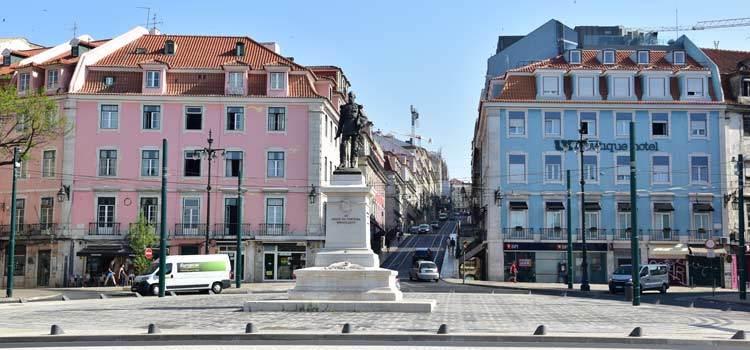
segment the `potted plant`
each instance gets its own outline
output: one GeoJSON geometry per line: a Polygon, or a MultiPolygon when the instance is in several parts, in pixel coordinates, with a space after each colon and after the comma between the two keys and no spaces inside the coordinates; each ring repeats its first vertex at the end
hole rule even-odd
{"type": "Polygon", "coordinates": [[[553,228],[554,232],[558,233],[561,232],[562,228],[560,226],[556,226],[553,228]]]}

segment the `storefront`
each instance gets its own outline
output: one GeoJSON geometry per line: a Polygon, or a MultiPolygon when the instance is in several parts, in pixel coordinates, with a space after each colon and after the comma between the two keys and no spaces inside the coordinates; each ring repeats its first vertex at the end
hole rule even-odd
{"type": "MultiPolygon", "coordinates": [[[[518,282],[538,282],[551,283],[562,282],[561,266],[567,264],[567,244],[563,243],[504,243],[505,276],[509,276],[510,265],[515,261],[518,266],[518,282]]],[[[606,257],[607,247],[606,243],[587,243],[588,274],[590,283],[607,283],[606,257]]],[[[580,243],[575,243],[573,248],[574,252],[574,281],[579,284],[582,273],[581,264],[583,260],[581,251],[584,246],[580,243]]]]}
{"type": "Polygon", "coordinates": [[[263,244],[263,281],[270,281],[291,280],[295,279],[292,271],[306,267],[306,245],[303,241],[299,243],[263,244]]]}
{"type": "Polygon", "coordinates": [[[703,246],[689,246],[690,255],[688,257],[689,286],[707,286],[724,287],[724,259],[727,253],[723,247],[718,247],[709,253],[708,249],[703,246]]]}
{"type": "Polygon", "coordinates": [[[121,265],[125,265],[126,273],[130,273],[130,264],[129,259],[135,255],[125,243],[98,243],[96,244],[89,244],[81,250],[77,252],[77,256],[84,260],[84,270],[82,276],[73,276],[74,283],[79,286],[99,286],[104,284],[107,270],[111,267],[113,272],[117,272],[121,265]]]}
{"type": "Polygon", "coordinates": [[[689,286],[687,263],[687,256],[689,252],[686,244],[648,244],[648,263],[653,264],[664,264],[668,265],[668,269],[670,285],[675,286],[689,286]]]}

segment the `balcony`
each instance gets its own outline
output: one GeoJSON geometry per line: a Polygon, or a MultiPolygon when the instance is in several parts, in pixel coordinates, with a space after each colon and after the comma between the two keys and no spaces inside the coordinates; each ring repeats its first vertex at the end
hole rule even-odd
{"type": "Polygon", "coordinates": [[[688,230],[689,235],[689,239],[688,237],[690,243],[703,243],[707,240],[713,237],[716,237],[712,231],[713,230],[705,229],[698,229],[696,230],[688,230]]]}
{"type": "Polygon", "coordinates": [[[668,229],[654,229],[650,230],[650,241],[679,241],[679,231],[677,230],[666,228],[668,229]]]}
{"type": "Polygon", "coordinates": [[[257,235],[262,236],[285,236],[290,235],[289,230],[289,224],[282,224],[264,223],[259,225],[259,229],[257,235]]]}
{"type": "Polygon", "coordinates": [[[119,235],[121,234],[120,229],[120,222],[91,222],[89,224],[88,235],[97,235],[108,236],[119,235]]]}
{"type": "Polygon", "coordinates": [[[177,237],[205,237],[207,231],[207,227],[206,223],[177,223],[174,230],[173,235],[177,237]]]}
{"type": "MultiPolygon", "coordinates": [[[[45,223],[41,224],[21,224],[17,225],[16,237],[29,236],[45,236],[57,234],[59,231],[59,225],[55,223],[45,223]]],[[[11,229],[11,225],[0,225],[0,237],[6,238],[10,236],[11,229]]]]}
{"type": "MultiPolygon", "coordinates": [[[[604,229],[593,228],[589,228],[585,230],[586,240],[589,241],[606,241],[606,230],[604,229]]],[[[582,234],[581,229],[577,229],[577,238],[576,236],[577,241],[582,241],[582,234]]]]}
{"type": "Polygon", "coordinates": [[[541,240],[567,240],[567,228],[560,228],[557,227],[553,228],[541,228],[541,240]]]}
{"type": "Polygon", "coordinates": [[[533,240],[533,229],[529,228],[516,227],[512,228],[503,228],[503,240],[533,240]]]}
{"type": "Polygon", "coordinates": [[[222,237],[236,237],[240,229],[242,233],[243,237],[252,237],[252,229],[251,224],[247,223],[240,224],[236,223],[223,223],[214,225],[214,230],[212,233],[213,236],[222,237]]]}
{"type": "Polygon", "coordinates": [[[613,232],[613,236],[614,240],[624,241],[628,241],[631,240],[631,236],[632,230],[630,229],[614,229],[613,232]]]}

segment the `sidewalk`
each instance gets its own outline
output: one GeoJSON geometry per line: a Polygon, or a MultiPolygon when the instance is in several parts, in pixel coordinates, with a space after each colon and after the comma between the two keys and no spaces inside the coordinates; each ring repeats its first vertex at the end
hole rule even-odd
{"type": "Polygon", "coordinates": [[[455,279],[459,277],[458,270],[458,262],[454,255],[446,248],[443,263],[440,272],[442,279],[455,279]]]}
{"type": "MultiPolygon", "coordinates": [[[[465,284],[470,284],[480,286],[499,288],[513,289],[529,291],[554,291],[561,292],[569,291],[566,284],[558,283],[538,283],[522,282],[516,283],[510,282],[467,280],[465,284]]],[[[693,287],[671,286],[668,293],[711,293],[712,287],[693,287]]],[[[590,284],[591,290],[596,292],[609,293],[608,285],[604,284],[590,284]]],[[[736,291],[726,290],[716,289],[717,293],[736,296],[736,291]]],[[[449,283],[461,284],[463,280],[456,278],[445,278],[444,280],[449,283]]],[[[580,284],[575,284],[573,291],[580,291],[580,284]]]]}
{"type": "Polygon", "coordinates": [[[15,303],[20,302],[21,298],[25,301],[30,301],[48,299],[59,297],[61,293],[54,291],[43,289],[14,289],[12,298],[5,298],[5,291],[2,292],[3,297],[0,299],[0,303],[15,303]]]}
{"type": "Polygon", "coordinates": [[[750,305],[750,299],[743,300],[739,299],[739,293],[735,291],[728,292],[723,292],[714,296],[710,296],[699,298],[703,300],[721,303],[728,303],[742,305],[750,305]]]}

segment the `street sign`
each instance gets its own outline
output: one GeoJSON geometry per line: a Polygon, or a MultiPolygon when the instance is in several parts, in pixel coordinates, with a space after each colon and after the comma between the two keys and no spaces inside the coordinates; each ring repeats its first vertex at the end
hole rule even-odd
{"type": "Polygon", "coordinates": [[[710,250],[714,249],[716,245],[715,241],[712,239],[707,239],[705,242],[705,247],[710,250]]]}
{"type": "Polygon", "coordinates": [[[153,258],[153,252],[152,248],[146,248],[144,254],[147,259],[150,260],[153,258]]]}

